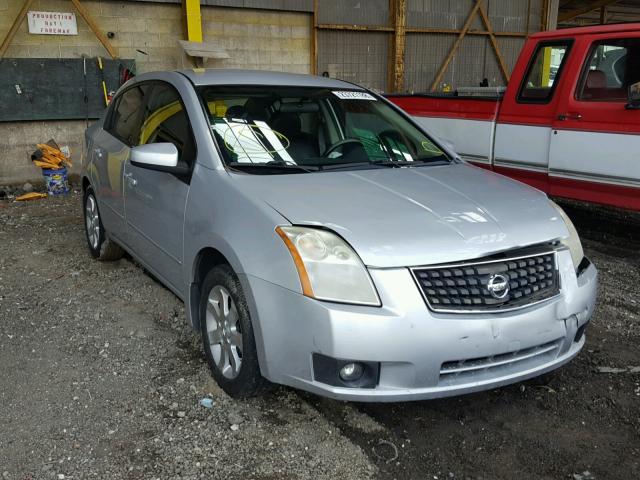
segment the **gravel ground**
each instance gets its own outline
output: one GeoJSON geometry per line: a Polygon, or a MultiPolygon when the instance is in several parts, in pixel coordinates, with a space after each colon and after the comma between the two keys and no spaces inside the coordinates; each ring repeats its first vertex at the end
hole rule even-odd
{"type": "Polygon", "coordinates": [[[3,479],[35,480],[72,478],[149,479],[243,478],[252,479],[356,479],[531,478],[583,480],[640,478],[640,295],[640,220],[635,216],[571,205],[567,207],[583,237],[585,250],[601,271],[600,298],[584,350],[576,360],[550,376],[492,391],[457,398],[404,404],[361,405],[332,401],[282,387],[265,397],[241,402],[230,399],[214,383],[205,364],[199,338],[186,326],[183,304],[128,257],[112,264],[92,261],[85,246],[79,194],[24,203],[0,201],[0,474],[3,479]],[[205,397],[215,402],[210,409],[198,404],[205,397]]]}

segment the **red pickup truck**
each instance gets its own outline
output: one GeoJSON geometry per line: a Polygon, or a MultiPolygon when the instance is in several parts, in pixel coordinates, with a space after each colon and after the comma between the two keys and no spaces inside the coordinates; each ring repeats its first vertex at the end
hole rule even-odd
{"type": "Polygon", "coordinates": [[[636,210],[640,210],[640,23],[575,28],[539,33],[531,36],[524,46],[503,96],[486,97],[453,95],[388,95],[389,99],[412,115],[432,133],[450,144],[463,159],[530,184],[552,195],[636,210]]]}

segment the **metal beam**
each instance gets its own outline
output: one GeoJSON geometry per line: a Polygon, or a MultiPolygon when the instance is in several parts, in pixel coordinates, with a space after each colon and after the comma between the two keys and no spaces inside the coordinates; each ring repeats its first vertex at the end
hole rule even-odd
{"type": "Polygon", "coordinates": [[[564,12],[558,14],[558,23],[565,22],[574,18],[585,14],[598,9],[604,7],[617,3],[619,0],[596,0],[591,2],[588,6],[564,12]]]}
{"type": "MultiPolygon", "coordinates": [[[[411,27],[406,27],[406,33],[414,33],[437,34],[454,34],[459,35],[462,30],[454,29],[431,28],[411,27]]],[[[509,37],[524,38],[528,37],[528,34],[524,32],[499,32],[493,31],[491,33],[485,30],[468,30],[465,35],[488,35],[492,34],[497,37],[509,37]]]]}
{"type": "Polygon", "coordinates": [[[2,58],[6,52],[22,21],[22,20],[26,15],[30,7],[34,0],[26,0],[6,35],[5,36],[0,47],[0,58],[2,58]]]}
{"type": "Polygon", "coordinates": [[[200,0],[182,0],[184,19],[186,40],[193,42],[203,42],[202,23],[200,5],[200,0]]]}
{"type": "Polygon", "coordinates": [[[369,25],[341,24],[318,24],[315,26],[319,29],[330,30],[339,30],[360,31],[394,32],[394,27],[388,26],[369,25]]]}

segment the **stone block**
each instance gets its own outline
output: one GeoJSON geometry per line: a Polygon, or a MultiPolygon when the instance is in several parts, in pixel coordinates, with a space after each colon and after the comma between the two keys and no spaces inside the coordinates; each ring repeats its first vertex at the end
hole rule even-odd
{"type": "Polygon", "coordinates": [[[306,26],[295,26],[291,27],[291,38],[295,39],[304,38],[310,38],[311,34],[311,30],[310,25],[306,26]]]}
{"type": "Polygon", "coordinates": [[[48,45],[34,45],[28,47],[29,53],[29,57],[36,58],[61,58],[62,56],[60,46],[48,45]]]}
{"type": "Polygon", "coordinates": [[[119,17],[117,20],[117,33],[127,32],[131,32],[140,33],[150,31],[156,31],[154,30],[148,30],[147,25],[148,20],[144,18],[134,18],[119,17]]]}
{"type": "Polygon", "coordinates": [[[30,58],[29,50],[29,46],[25,45],[10,44],[4,56],[7,58],[30,58]]]}

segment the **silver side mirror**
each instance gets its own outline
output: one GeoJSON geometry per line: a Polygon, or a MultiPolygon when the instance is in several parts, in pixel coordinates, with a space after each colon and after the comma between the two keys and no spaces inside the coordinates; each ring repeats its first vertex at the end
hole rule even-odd
{"type": "Polygon", "coordinates": [[[175,145],[171,143],[153,143],[144,145],[136,146],[131,149],[131,163],[139,167],[152,169],[156,168],[161,169],[166,169],[175,168],[178,164],[178,158],[179,154],[175,145]]]}
{"type": "Polygon", "coordinates": [[[628,91],[628,102],[626,106],[627,109],[640,109],[640,81],[630,85],[628,91]]]}

